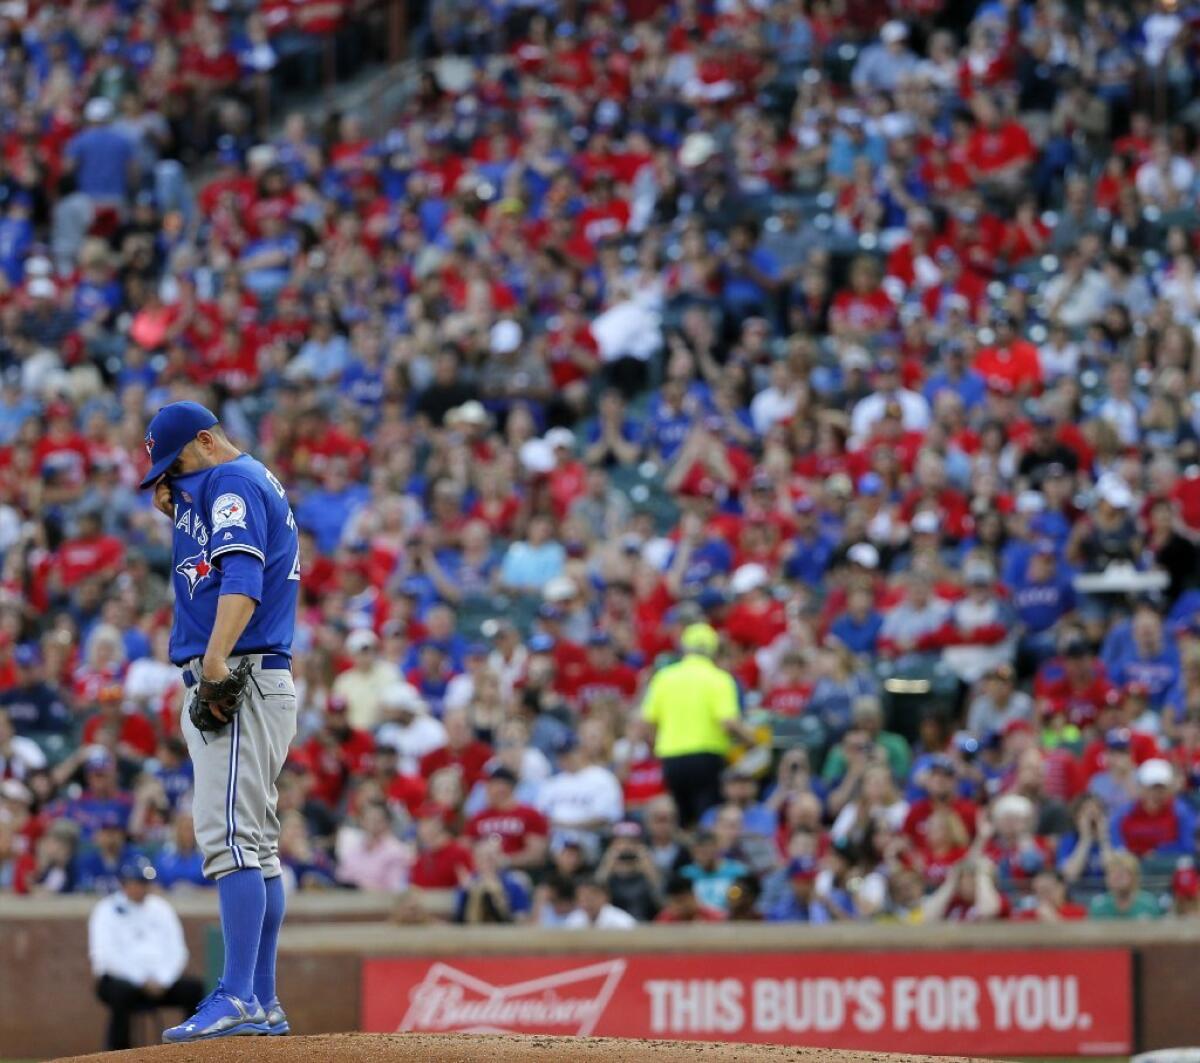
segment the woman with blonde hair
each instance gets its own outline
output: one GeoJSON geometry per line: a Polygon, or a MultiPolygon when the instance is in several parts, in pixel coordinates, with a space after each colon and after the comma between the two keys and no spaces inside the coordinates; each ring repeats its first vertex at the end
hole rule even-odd
{"type": "Polygon", "coordinates": [[[959,815],[951,809],[941,808],[932,812],[926,822],[926,832],[918,851],[920,864],[927,886],[937,886],[944,881],[951,868],[963,858],[968,849],[969,837],[967,829],[959,815]]]}
{"type": "Polygon", "coordinates": [[[844,805],[834,821],[830,834],[833,842],[847,842],[856,846],[861,845],[871,833],[875,823],[882,822],[892,831],[898,831],[902,826],[909,807],[897,789],[887,764],[877,764],[867,768],[860,778],[854,796],[844,805]]]}

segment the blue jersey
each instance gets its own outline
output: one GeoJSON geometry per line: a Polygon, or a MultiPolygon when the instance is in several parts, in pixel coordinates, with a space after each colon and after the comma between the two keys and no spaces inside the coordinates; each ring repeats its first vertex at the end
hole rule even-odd
{"type": "Polygon", "coordinates": [[[264,564],[262,597],[233,653],[291,653],[298,599],[300,574],[298,533],[282,484],[259,462],[245,453],[238,458],[173,480],[171,486],[174,507],[173,580],[176,602],[170,645],[170,659],[180,665],[204,654],[214,624],[221,587],[221,558],[238,551],[253,555],[264,564]]]}

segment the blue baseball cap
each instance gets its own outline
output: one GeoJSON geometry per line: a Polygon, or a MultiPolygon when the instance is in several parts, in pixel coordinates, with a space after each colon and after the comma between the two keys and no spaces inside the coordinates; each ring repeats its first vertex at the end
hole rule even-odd
{"type": "Polygon", "coordinates": [[[186,445],[194,439],[201,430],[209,429],[218,423],[218,418],[204,406],[190,401],[179,401],[161,408],[151,421],[145,436],[145,444],[153,465],[139,486],[144,489],[156,483],[174,462],[186,445]]]}

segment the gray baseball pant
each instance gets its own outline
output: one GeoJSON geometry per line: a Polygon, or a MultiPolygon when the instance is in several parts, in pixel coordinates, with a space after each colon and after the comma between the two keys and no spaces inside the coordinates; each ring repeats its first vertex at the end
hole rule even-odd
{"type": "MultiPolygon", "coordinates": [[[[263,654],[248,654],[253,664],[241,709],[232,722],[220,732],[199,732],[190,721],[188,709],[198,687],[194,684],[188,688],[182,712],[181,727],[194,768],[193,817],[196,839],[204,858],[203,873],[213,879],[243,868],[260,868],[267,879],[281,874],[278,850],[277,782],[297,727],[297,704],[292,672],[280,667],[262,669],[263,654]]],[[[193,661],[184,670],[198,680],[200,661],[193,661]]],[[[227,661],[232,670],[242,658],[236,655],[227,661]]],[[[278,663],[278,655],[266,655],[269,663],[278,663]]]]}

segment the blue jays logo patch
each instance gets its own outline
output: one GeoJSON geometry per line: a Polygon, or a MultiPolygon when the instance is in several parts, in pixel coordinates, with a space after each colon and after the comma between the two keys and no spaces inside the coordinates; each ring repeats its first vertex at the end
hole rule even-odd
{"type": "Polygon", "coordinates": [[[147,453],[153,459],[153,450],[155,445],[155,441],[152,435],[148,432],[145,438],[145,445],[147,453]]]}
{"type": "Polygon", "coordinates": [[[175,571],[188,581],[189,597],[193,597],[197,585],[211,574],[213,567],[207,558],[207,551],[205,550],[197,554],[187,557],[176,566],[175,571]]]}

